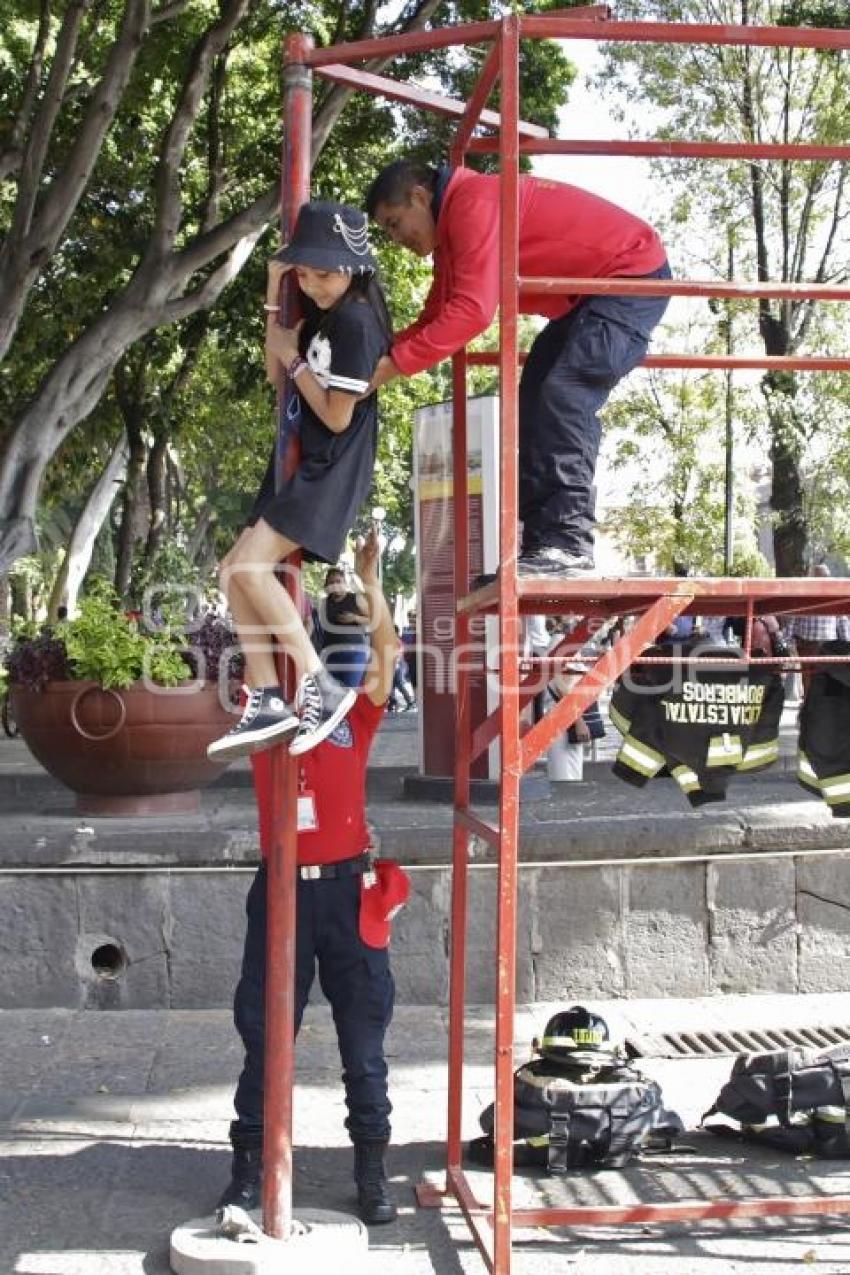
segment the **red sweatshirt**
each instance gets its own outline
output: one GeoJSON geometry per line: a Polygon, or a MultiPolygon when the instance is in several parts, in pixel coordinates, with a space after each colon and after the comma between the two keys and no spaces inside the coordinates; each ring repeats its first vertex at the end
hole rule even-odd
{"type": "MultiPolygon", "coordinates": [[[[461,168],[454,172],[445,190],[437,222],[432,285],[422,311],[414,323],[396,336],[390,354],[402,374],[413,375],[448,357],[490,326],[498,307],[500,258],[499,225],[500,179],[461,168]]],[[[578,187],[524,175],[519,182],[519,274],[525,276],[600,278],[648,275],[663,266],[667,255],[657,232],[645,222],[617,206],[578,187]]],[[[582,297],[540,293],[520,298],[521,311],[557,319],[576,305],[582,297]]]]}

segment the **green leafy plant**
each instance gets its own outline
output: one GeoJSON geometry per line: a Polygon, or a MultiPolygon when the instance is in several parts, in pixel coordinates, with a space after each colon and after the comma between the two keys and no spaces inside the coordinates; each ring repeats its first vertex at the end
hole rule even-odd
{"type": "Polygon", "coordinates": [[[81,601],[79,613],[74,619],[60,622],[52,629],[44,628],[36,632],[29,626],[20,630],[5,660],[5,668],[10,683],[39,689],[49,680],[77,679],[96,681],[105,688],[126,688],[143,678],[162,686],[175,686],[191,677],[191,669],[184,655],[188,642],[185,632],[173,622],[165,622],[152,631],[143,630],[138,615],[124,611],[107,585],[99,584],[81,601]]]}

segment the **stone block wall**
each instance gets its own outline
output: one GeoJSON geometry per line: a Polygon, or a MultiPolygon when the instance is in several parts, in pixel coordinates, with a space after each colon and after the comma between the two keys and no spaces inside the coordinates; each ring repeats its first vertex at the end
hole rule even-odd
{"type": "MultiPolygon", "coordinates": [[[[850,852],[802,852],[782,857],[759,855],[700,863],[658,863],[644,859],[628,865],[568,867],[540,862],[521,864],[517,933],[517,998],[519,1002],[572,1000],[576,998],[695,996],[726,992],[833,992],[846,990],[850,942],[850,852]]],[[[153,866],[148,868],[0,875],[0,1007],[209,1008],[229,1006],[240,966],[245,897],[253,871],[242,866],[175,871],[153,866]]],[[[445,1003],[448,995],[451,877],[446,865],[412,866],[412,899],[394,923],[393,960],[400,1003],[445,1003]]],[[[470,1003],[492,1003],[495,985],[496,867],[477,863],[471,868],[467,941],[467,995],[470,1003]]]]}

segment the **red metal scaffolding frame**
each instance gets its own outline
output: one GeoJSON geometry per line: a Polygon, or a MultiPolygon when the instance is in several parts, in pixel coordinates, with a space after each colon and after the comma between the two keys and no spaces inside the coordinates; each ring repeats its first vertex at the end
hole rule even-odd
{"type": "MultiPolygon", "coordinates": [[[[520,154],[571,154],[848,161],[849,145],[651,141],[561,140],[520,119],[518,59],[521,39],[568,39],[850,50],[850,30],[613,21],[605,4],[365,40],[317,49],[308,35],[291,35],[285,42],[282,226],[289,230],[310,186],[312,70],[329,80],[458,119],[450,161],[460,166],[469,152],[498,152],[502,184],[499,356],[458,353],[453,358],[456,640],[460,650],[469,650],[472,615],[497,614],[500,652],[500,703],[480,724],[471,722],[470,665],[462,662],[457,669],[449,1027],[449,1075],[446,1190],[420,1185],[420,1204],[457,1202],[489,1271],[510,1275],[513,1225],[597,1225],[848,1212],[850,1196],[772,1197],[627,1206],[515,1209],[512,1202],[513,1071],[519,796],[520,777],[579,714],[623,673],[679,614],[746,615],[745,650],[749,657],[753,619],[761,613],[850,613],[850,582],[839,579],[719,579],[517,580],[517,417],[519,296],[525,290],[580,294],[604,292],[751,298],[805,297],[834,301],[850,301],[850,287],[815,284],[522,278],[518,272],[518,166],[520,154]],[[492,1204],[478,1202],[462,1167],[461,1142],[469,837],[478,834],[496,848],[498,863],[496,982],[494,1194],[492,1204]],[[468,594],[466,367],[475,362],[495,362],[500,374],[501,478],[500,570],[498,582],[468,594]],[[471,44],[490,45],[471,98],[465,103],[349,65],[360,61],[471,44]],[[559,667],[586,638],[588,620],[624,613],[640,616],[629,633],[594,663],[543,720],[524,731],[520,715],[541,672],[559,667]],[[568,611],[586,618],[568,640],[544,660],[523,661],[519,623],[525,614],[568,611]],[[499,823],[493,824],[473,812],[470,802],[470,763],[497,737],[501,743],[499,823]],[[497,80],[501,85],[501,113],[484,109],[497,80]],[[479,126],[493,130],[475,138],[479,126]]],[[[295,763],[283,747],[275,750],[273,803],[290,814],[276,829],[269,859],[269,894],[264,1229],[278,1239],[291,1234],[291,1196],[295,830],[295,763]]],[[[643,366],[850,371],[850,359],[823,357],[692,356],[670,353],[648,357],[643,366]]]]}

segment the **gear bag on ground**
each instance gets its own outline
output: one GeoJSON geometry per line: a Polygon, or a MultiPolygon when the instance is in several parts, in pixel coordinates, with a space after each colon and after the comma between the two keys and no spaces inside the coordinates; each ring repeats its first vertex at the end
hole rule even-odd
{"type": "MultiPolygon", "coordinates": [[[[599,1016],[577,1005],[550,1018],[543,1039],[534,1046],[542,1056],[523,1065],[514,1072],[514,1164],[518,1167],[540,1167],[554,1174],[580,1168],[620,1168],[642,1148],[653,1142],[667,1144],[684,1129],[678,1116],[664,1108],[660,1086],[624,1061],[609,1043],[608,1027],[599,1016]]],[[[494,1104],[489,1105],[478,1119],[485,1135],[469,1143],[469,1157],[477,1163],[493,1164],[494,1104]]]]}
{"type": "Polygon", "coordinates": [[[705,1126],[713,1132],[737,1136],[798,1154],[806,1152],[829,1158],[850,1158],[850,1045],[844,1044],[823,1051],[800,1048],[753,1055],[740,1055],[735,1059],[730,1076],[702,1121],[716,1115],[723,1115],[736,1122],[736,1128],[723,1125],[705,1126]]]}

